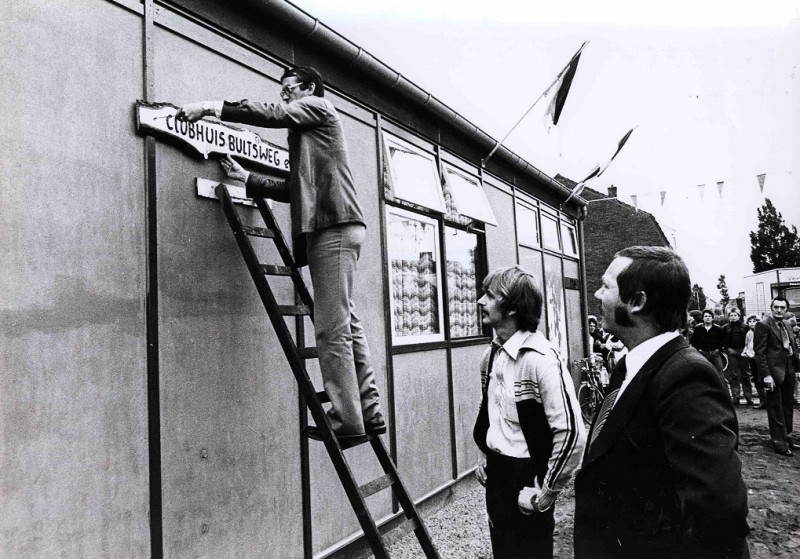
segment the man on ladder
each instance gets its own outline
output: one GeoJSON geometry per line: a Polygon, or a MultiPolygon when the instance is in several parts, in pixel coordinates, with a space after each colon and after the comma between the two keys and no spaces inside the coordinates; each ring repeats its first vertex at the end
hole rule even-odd
{"type": "MultiPolygon", "coordinates": [[[[301,66],[285,71],[281,79],[281,103],[262,103],[245,100],[233,103],[225,101],[192,103],[183,106],[176,115],[176,119],[194,122],[206,116],[215,116],[221,120],[272,128],[288,128],[290,177],[283,181],[248,172],[228,156],[219,161],[229,178],[244,182],[248,198],[267,198],[290,203],[295,262],[299,266],[308,265],[315,298],[314,322],[318,355],[325,390],[332,405],[327,417],[341,444],[360,442],[365,436],[385,433],[386,429],[365,336],[353,302],[354,275],[366,228],[350,169],[348,152],[339,115],[332,104],[324,96],[324,85],[320,75],[314,68],[301,66]]],[[[320,436],[318,428],[311,428],[310,436],[320,436]]]]}

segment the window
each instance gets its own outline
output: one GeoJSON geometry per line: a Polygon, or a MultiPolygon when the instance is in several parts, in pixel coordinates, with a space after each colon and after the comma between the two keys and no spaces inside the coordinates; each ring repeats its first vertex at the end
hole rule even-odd
{"type": "Polygon", "coordinates": [[[493,225],[497,225],[496,219],[483,189],[478,178],[457,169],[449,165],[445,165],[445,171],[447,183],[452,193],[458,213],[476,220],[493,225]]]}
{"type": "Polygon", "coordinates": [[[524,204],[518,203],[516,206],[517,220],[518,240],[519,244],[535,247],[539,246],[540,242],[539,237],[539,231],[537,221],[537,213],[535,209],[524,204]]]}
{"type": "Polygon", "coordinates": [[[562,222],[561,227],[563,246],[563,250],[564,254],[572,256],[578,256],[578,248],[576,232],[575,228],[572,226],[562,222]]]}
{"type": "Polygon", "coordinates": [[[445,227],[445,242],[447,257],[447,280],[449,311],[450,337],[455,338],[478,336],[482,334],[480,315],[477,303],[478,295],[478,268],[477,264],[478,250],[478,235],[450,227],[445,227]]]}
{"type": "Polygon", "coordinates": [[[541,216],[542,240],[543,247],[553,250],[560,251],[560,247],[558,231],[558,223],[555,218],[548,215],[543,212],[541,216]]]}
{"type": "Polygon", "coordinates": [[[388,177],[395,197],[405,201],[422,206],[441,213],[445,213],[445,204],[440,180],[436,162],[433,155],[395,136],[383,132],[386,162],[389,169],[388,177]]]}
{"type": "Polygon", "coordinates": [[[444,340],[441,325],[442,308],[441,291],[441,263],[439,251],[439,235],[437,222],[433,219],[394,207],[387,207],[387,237],[390,274],[392,340],[394,344],[405,344],[444,340]]]}

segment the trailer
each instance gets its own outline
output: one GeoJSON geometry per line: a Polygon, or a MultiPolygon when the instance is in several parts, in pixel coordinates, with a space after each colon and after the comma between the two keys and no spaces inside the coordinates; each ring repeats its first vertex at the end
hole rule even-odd
{"type": "Polygon", "coordinates": [[[800,267],[774,269],[744,277],[745,297],[745,315],[755,315],[760,317],[769,311],[769,307],[773,298],[780,295],[786,298],[789,303],[789,310],[796,315],[800,313],[800,267]]]}

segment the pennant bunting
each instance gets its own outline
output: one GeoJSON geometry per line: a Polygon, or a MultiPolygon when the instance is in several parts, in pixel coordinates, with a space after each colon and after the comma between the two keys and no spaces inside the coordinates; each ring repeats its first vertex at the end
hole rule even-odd
{"type": "Polygon", "coordinates": [[[724,185],[724,181],[719,181],[718,183],[717,181],[717,186],[720,198],[722,198],[722,193],[724,185]]]}
{"type": "Polygon", "coordinates": [[[759,184],[760,192],[763,193],[765,180],[766,174],[760,174],[756,176],[759,184]]]}
{"type": "Polygon", "coordinates": [[[666,194],[666,191],[662,191],[660,192],[661,206],[663,207],[666,194]]]}
{"type": "Polygon", "coordinates": [[[698,187],[699,194],[701,201],[703,200],[703,196],[705,185],[706,184],[699,184],[698,187]]]}

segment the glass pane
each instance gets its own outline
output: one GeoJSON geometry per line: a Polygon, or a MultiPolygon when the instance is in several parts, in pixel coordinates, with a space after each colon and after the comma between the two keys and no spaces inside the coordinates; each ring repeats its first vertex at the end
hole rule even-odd
{"type": "Polygon", "coordinates": [[[496,219],[486,197],[485,193],[480,183],[478,178],[460,172],[448,166],[446,169],[448,183],[452,190],[455,200],[457,209],[459,213],[485,223],[497,225],[496,219]]]}
{"type": "Polygon", "coordinates": [[[559,350],[562,361],[568,357],[568,346],[564,292],[561,259],[555,256],[545,254],[544,258],[545,268],[545,305],[547,309],[547,337],[559,350]]]}
{"type": "Polygon", "coordinates": [[[578,256],[578,251],[576,233],[574,228],[568,225],[562,223],[561,232],[562,230],[563,250],[566,255],[578,256]]]}
{"type": "Polygon", "coordinates": [[[392,183],[396,197],[409,202],[417,204],[436,211],[444,213],[445,208],[441,185],[436,163],[433,156],[397,138],[384,134],[388,162],[390,167],[392,183]]]}
{"type": "Polygon", "coordinates": [[[543,213],[541,214],[542,225],[542,242],[544,247],[554,250],[560,250],[558,231],[558,224],[556,220],[543,213]]]}
{"type": "Polygon", "coordinates": [[[519,244],[531,246],[539,246],[539,234],[536,216],[536,210],[524,205],[517,204],[517,218],[518,236],[519,244]]]}
{"type": "Polygon", "coordinates": [[[451,228],[445,228],[447,259],[447,269],[450,330],[450,338],[477,336],[481,334],[479,310],[477,304],[477,275],[476,260],[478,241],[477,235],[451,228]]]}
{"type": "Polygon", "coordinates": [[[393,208],[387,211],[388,246],[391,286],[391,299],[393,339],[396,343],[408,343],[439,340],[443,339],[440,326],[441,307],[439,274],[440,270],[438,247],[437,223],[433,220],[393,208]]]}

